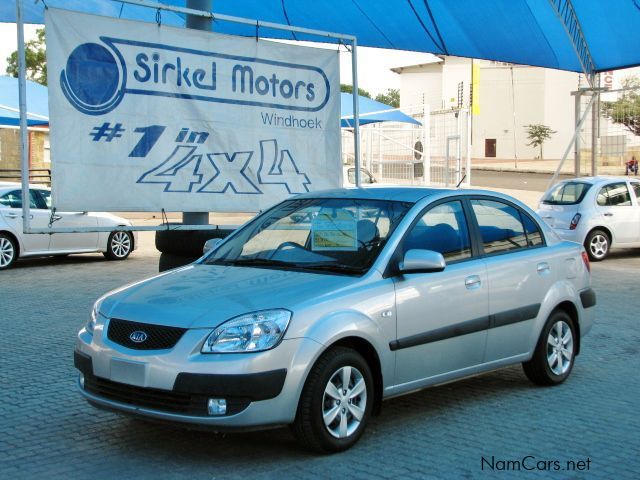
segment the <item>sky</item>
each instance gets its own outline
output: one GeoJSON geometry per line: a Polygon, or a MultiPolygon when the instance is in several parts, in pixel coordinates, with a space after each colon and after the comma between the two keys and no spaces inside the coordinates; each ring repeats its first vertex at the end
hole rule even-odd
{"type": "MultiPolygon", "coordinates": [[[[359,47],[357,51],[358,61],[358,74],[359,86],[370,92],[374,97],[390,88],[400,89],[400,75],[389,71],[394,67],[412,65],[434,61],[435,57],[430,54],[382,49],[359,47]]],[[[0,23],[0,75],[6,75],[6,58],[17,49],[16,24],[0,23]]],[[[351,73],[351,54],[341,47],[340,61],[341,83],[352,84],[351,73]]],[[[35,32],[39,25],[25,25],[25,42],[35,37],[35,32]]],[[[322,44],[328,48],[334,49],[338,47],[322,44]]],[[[318,44],[302,42],[313,46],[318,44]]]]}

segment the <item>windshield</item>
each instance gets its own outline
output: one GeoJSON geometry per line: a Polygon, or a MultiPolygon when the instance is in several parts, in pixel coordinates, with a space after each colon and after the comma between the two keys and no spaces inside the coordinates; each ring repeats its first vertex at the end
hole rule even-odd
{"type": "Polygon", "coordinates": [[[204,263],[209,264],[292,269],[357,275],[365,273],[373,263],[393,231],[412,205],[405,202],[358,199],[299,199],[286,201],[257,217],[207,257],[204,263]]]}
{"type": "Polygon", "coordinates": [[[572,205],[580,203],[591,186],[591,184],[579,182],[565,182],[557,185],[546,194],[542,201],[544,204],[563,205],[572,205]]]}

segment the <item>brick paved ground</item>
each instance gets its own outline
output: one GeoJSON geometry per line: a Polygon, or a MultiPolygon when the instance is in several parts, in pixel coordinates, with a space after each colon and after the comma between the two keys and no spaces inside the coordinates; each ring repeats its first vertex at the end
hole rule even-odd
{"type": "Polygon", "coordinates": [[[640,424],[637,405],[640,398],[640,325],[638,321],[640,256],[637,251],[618,253],[604,263],[594,265],[594,283],[598,293],[598,323],[586,339],[571,378],[563,385],[552,389],[533,387],[518,366],[385,402],[382,416],[374,418],[361,442],[354,449],[336,456],[313,456],[300,449],[286,429],[257,433],[224,435],[187,431],[163,425],[149,424],[101,411],[87,405],[76,391],[72,354],[76,331],[85,323],[93,301],[101,294],[124,283],[154,274],[158,258],[151,248],[136,252],[127,262],[107,262],[99,255],[25,261],[0,275],[0,478],[156,478],[160,479],[267,478],[492,478],[638,478],[640,467],[640,424]],[[528,455],[545,460],[591,460],[589,472],[493,472],[481,469],[481,457],[492,458],[499,460],[516,460],[528,455]]]}

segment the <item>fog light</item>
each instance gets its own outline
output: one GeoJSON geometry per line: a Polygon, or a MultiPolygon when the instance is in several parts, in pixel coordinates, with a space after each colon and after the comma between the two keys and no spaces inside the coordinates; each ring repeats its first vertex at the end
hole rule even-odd
{"type": "Polygon", "coordinates": [[[79,376],[79,383],[81,388],[84,389],[85,385],[85,379],[84,374],[80,373],[79,376]]]}
{"type": "Polygon", "coordinates": [[[212,398],[208,400],[208,414],[211,416],[226,415],[227,404],[225,399],[214,399],[212,398]]]}

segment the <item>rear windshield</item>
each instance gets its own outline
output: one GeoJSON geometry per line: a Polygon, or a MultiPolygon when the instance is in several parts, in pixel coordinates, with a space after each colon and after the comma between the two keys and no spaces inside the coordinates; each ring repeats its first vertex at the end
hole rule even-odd
{"type": "Polygon", "coordinates": [[[591,184],[580,182],[565,182],[557,185],[546,194],[542,201],[545,204],[560,205],[572,205],[580,203],[589,189],[591,188],[591,184]]]}

